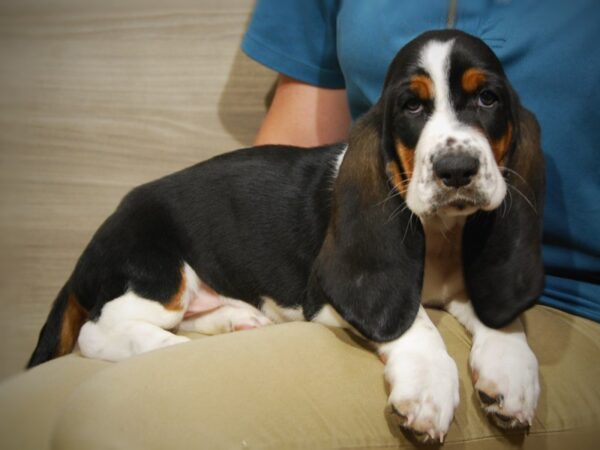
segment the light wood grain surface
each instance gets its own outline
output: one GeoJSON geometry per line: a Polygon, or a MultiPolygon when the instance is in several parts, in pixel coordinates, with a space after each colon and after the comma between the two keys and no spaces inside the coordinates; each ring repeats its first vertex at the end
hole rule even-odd
{"type": "Polygon", "coordinates": [[[264,100],[275,75],[247,58],[238,49],[254,1],[250,0],[85,0],[1,0],[0,11],[0,379],[22,370],[53,300],[94,231],[131,187],[223,152],[249,145],[264,113],[264,100]]]}

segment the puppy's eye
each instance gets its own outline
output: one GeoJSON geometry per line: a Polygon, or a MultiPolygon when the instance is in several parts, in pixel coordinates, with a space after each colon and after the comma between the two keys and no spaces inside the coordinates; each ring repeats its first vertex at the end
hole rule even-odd
{"type": "Polygon", "coordinates": [[[424,107],[421,101],[420,101],[416,99],[410,99],[404,103],[403,108],[408,114],[413,115],[417,115],[421,113],[423,111],[424,107]]]}
{"type": "Polygon", "coordinates": [[[478,99],[478,106],[485,108],[491,108],[497,104],[498,98],[496,94],[489,90],[484,90],[480,92],[478,99]]]}

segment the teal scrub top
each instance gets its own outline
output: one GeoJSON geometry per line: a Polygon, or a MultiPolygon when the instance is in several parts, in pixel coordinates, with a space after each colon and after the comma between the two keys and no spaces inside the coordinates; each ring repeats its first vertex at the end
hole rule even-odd
{"type": "Polygon", "coordinates": [[[600,0],[460,0],[456,1],[426,0],[400,2],[396,0],[258,0],[241,48],[252,58],[272,69],[295,79],[321,87],[346,89],[353,119],[364,113],[379,97],[388,64],[402,46],[426,30],[453,27],[482,38],[496,53],[524,105],[536,114],[542,129],[542,144],[546,161],[547,182],[544,221],[543,254],[546,271],[546,286],[540,302],[600,322],[600,0]]]}

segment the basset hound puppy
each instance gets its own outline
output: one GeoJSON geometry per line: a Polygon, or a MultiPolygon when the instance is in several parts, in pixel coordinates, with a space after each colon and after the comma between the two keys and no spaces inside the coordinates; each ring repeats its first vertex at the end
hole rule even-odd
{"type": "Polygon", "coordinates": [[[474,384],[486,412],[501,428],[525,427],[532,422],[539,392],[537,360],[528,346],[519,315],[538,299],[543,285],[541,242],[544,172],[538,125],[533,115],[522,107],[496,56],[481,40],[459,31],[428,31],[403,47],[390,65],[379,101],[353,127],[348,144],[308,149],[266,145],[225,154],[132,190],[95,234],[54,303],[28,367],[71,352],[76,344],[84,356],[114,361],[188,340],[171,332],[177,328],[215,334],[293,320],[308,320],[352,329],[373,343],[385,364],[385,375],[390,387],[389,401],[401,424],[426,440],[443,441],[460,398],[457,368],[423,306],[446,308],[474,335],[470,361],[474,384]]]}

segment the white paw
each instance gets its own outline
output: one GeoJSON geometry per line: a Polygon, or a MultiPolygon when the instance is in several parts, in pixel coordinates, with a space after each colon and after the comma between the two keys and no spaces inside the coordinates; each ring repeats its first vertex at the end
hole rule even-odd
{"type": "Polygon", "coordinates": [[[111,361],[120,361],[135,355],[190,341],[187,337],[174,335],[174,334],[150,323],[135,321],[123,321],[111,327],[102,326],[98,323],[86,322],[80,332],[78,343],[81,353],[86,357],[111,361]]]}
{"type": "Polygon", "coordinates": [[[239,310],[233,313],[230,318],[230,331],[237,331],[257,328],[273,324],[273,322],[263,314],[257,311],[239,310]]]}
{"type": "Polygon", "coordinates": [[[236,303],[227,304],[207,313],[184,320],[180,325],[181,330],[198,332],[205,334],[212,335],[256,328],[272,324],[273,322],[258,310],[252,306],[240,301],[236,303]]]}
{"type": "Polygon", "coordinates": [[[538,361],[522,335],[506,335],[492,334],[484,338],[479,342],[475,342],[471,352],[470,361],[475,389],[484,409],[494,423],[501,428],[523,428],[531,425],[537,404],[540,390],[538,376],[538,361]]]}
{"type": "Polygon", "coordinates": [[[386,378],[390,384],[391,388],[389,403],[400,418],[400,426],[412,430],[419,439],[424,442],[435,441],[443,442],[453,418],[455,410],[459,402],[459,392],[458,371],[455,363],[446,352],[441,350],[431,354],[426,355],[419,353],[405,353],[394,359],[395,363],[388,362],[385,371],[386,378]]]}

